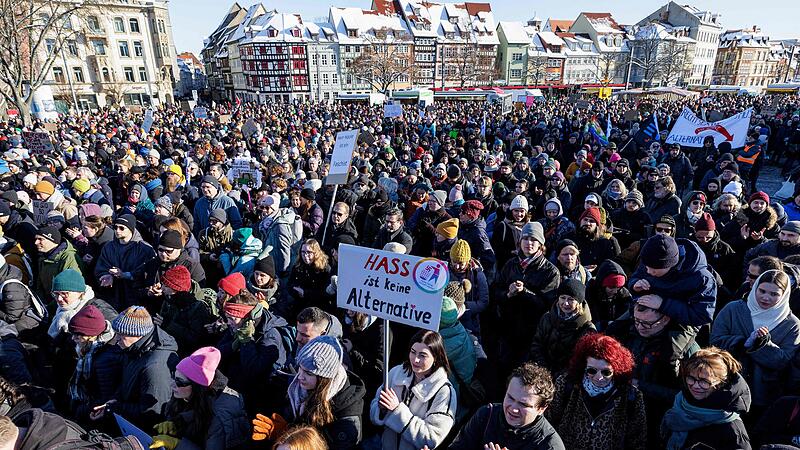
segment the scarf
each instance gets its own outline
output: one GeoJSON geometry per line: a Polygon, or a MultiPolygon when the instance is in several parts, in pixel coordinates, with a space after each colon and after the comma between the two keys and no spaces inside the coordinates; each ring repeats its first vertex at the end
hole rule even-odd
{"type": "Polygon", "coordinates": [[[89,395],[87,391],[87,383],[91,380],[93,357],[97,349],[108,343],[115,335],[110,323],[106,320],[106,328],[104,332],[99,335],[97,339],[93,342],[83,352],[81,347],[76,344],[76,353],[78,357],[75,370],[69,384],[69,398],[74,402],[86,403],[90,401],[89,395]]]}
{"type": "Polygon", "coordinates": [[[594,384],[588,376],[584,376],[582,384],[585,392],[591,397],[596,397],[607,393],[611,391],[614,387],[613,381],[604,387],[599,387],[594,384]]]}
{"type": "Polygon", "coordinates": [[[692,225],[696,224],[698,220],[702,217],[703,213],[703,211],[702,211],[698,214],[696,214],[692,213],[690,209],[686,209],[686,213],[688,220],[692,225]]]}
{"type": "Polygon", "coordinates": [[[762,327],[766,327],[771,331],[781,323],[792,313],[789,304],[790,289],[785,290],[782,294],[778,302],[772,307],[768,309],[762,309],[756,301],[756,292],[762,277],[766,274],[773,271],[767,271],[756,280],[747,298],[747,305],[750,312],[754,330],[756,330],[762,327]]]}
{"type": "Polygon", "coordinates": [[[730,412],[722,410],[702,408],[689,404],[686,400],[683,392],[679,392],[676,396],[674,402],[673,407],[667,411],[663,419],[662,428],[670,432],[669,439],[667,443],[667,450],[674,450],[682,449],[690,431],[715,424],[731,423],[740,418],[736,412],[730,412]]]}
{"type": "Polygon", "coordinates": [[[48,335],[52,338],[56,338],[59,334],[68,332],[68,325],[73,316],[75,316],[89,301],[88,297],[85,293],[83,298],[71,304],[57,307],[55,314],[48,330],[48,335]]]}
{"type": "Polygon", "coordinates": [[[539,256],[539,252],[536,253],[538,254],[525,258],[520,258],[520,265],[523,271],[525,271],[530,264],[535,261],[538,256],[539,256]]]}
{"type": "MultiPolygon", "coordinates": [[[[295,418],[301,417],[305,410],[305,403],[309,396],[307,391],[300,386],[296,375],[288,387],[288,395],[293,414],[295,418]]],[[[338,369],[333,379],[326,395],[326,401],[330,401],[333,397],[341,391],[347,380],[347,373],[343,365],[340,364],[338,369]]]]}

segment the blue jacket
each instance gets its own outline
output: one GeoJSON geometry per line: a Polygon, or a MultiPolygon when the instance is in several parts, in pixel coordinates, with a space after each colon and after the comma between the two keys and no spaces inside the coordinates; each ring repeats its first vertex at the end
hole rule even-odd
{"type": "Polygon", "coordinates": [[[659,311],[669,316],[679,324],[691,326],[701,326],[712,322],[715,309],[715,303],[717,292],[717,285],[714,277],[709,270],[705,256],[696,243],[688,240],[678,238],[677,242],[679,250],[679,262],[666,275],[657,278],[648,274],[645,265],[641,262],[636,270],[632,275],[628,283],[628,288],[635,297],[643,295],[634,291],[633,287],[638,280],[645,279],[651,284],[649,293],[659,295],[664,300],[659,311]]]}
{"type": "Polygon", "coordinates": [[[458,233],[458,238],[466,241],[470,246],[473,257],[479,260],[482,266],[488,270],[493,270],[496,261],[495,254],[486,231],[486,222],[482,217],[478,217],[473,223],[461,223],[458,233]]]}
{"type": "Polygon", "coordinates": [[[786,213],[788,221],[800,220],[800,207],[793,201],[784,205],[784,212],[786,213]]]}
{"type": "Polygon", "coordinates": [[[220,192],[211,200],[204,196],[196,201],[193,214],[195,220],[193,233],[198,236],[201,231],[209,226],[209,216],[214,209],[221,209],[225,210],[229,222],[234,230],[242,227],[242,221],[240,213],[233,199],[228,196],[224,192],[220,192]]]}

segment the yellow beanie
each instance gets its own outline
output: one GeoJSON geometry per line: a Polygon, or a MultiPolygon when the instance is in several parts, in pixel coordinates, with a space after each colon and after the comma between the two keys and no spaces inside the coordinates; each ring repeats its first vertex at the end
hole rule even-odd
{"type": "Polygon", "coordinates": [[[53,184],[46,180],[43,180],[38,182],[35,186],[34,191],[38,193],[44,193],[48,195],[52,195],[55,191],[53,184]]]}
{"type": "Polygon", "coordinates": [[[456,237],[458,232],[459,222],[458,218],[453,218],[448,220],[444,221],[437,225],[436,232],[441,235],[447,239],[452,239],[456,237]]]}
{"type": "Polygon", "coordinates": [[[72,184],[72,187],[77,193],[82,194],[86,193],[91,187],[89,181],[84,178],[83,178],[75,180],[72,184]]]}
{"type": "Polygon", "coordinates": [[[450,253],[450,258],[451,262],[456,263],[461,263],[461,264],[469,262],[471,258],[471,250],[469,245],[466,240],[458,239],[455,243],[451,248],[450,253]]]}

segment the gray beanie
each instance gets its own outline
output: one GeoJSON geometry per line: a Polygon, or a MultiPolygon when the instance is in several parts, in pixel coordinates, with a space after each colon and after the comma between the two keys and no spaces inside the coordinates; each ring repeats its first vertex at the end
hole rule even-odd
{"type": "Polygon", "coordinates": [[[171,198],[168,196],[163,196],[158,199],[155,204],[156,207],[162,207],[168,210],[168,211],[172,211],[173,209],[173,204],[171,198]]]}
{"type": "Polygon", "coordinates": [[[629,191],[629,192],[625,198],[625,201],[633,201],[638,204],[640,208],[644,207],[643,194],[639,191],[634,189],[634,190],[629,191]]]}
{"type": "Polygon", "coordinates": [[[524,225],[521,231],[520,238],[527,237],[531,237],[535,240],[539,242],[543,245],[545,244],[545,240],[543,228],[541,224],[537,222],[529,222],[524,225]]]}
{"type": "Polygon", "coordinates": [[[336,338],[328,335],[323,335],[313,339],[303,346],[299,352],[296,360],[298,365],[311,374],[325,378],[333,378],[342,364],[343,351],[341,346],[336,338]]]}
{"type": "Polygon", "coordinates": [[[800,221],[794,220],[792,221],[788,221],[781,229],[781,231],[791,232],[793,233],[800,234],[800,221]]]}
{"type": "Polygon", "coordinates": [[[227,214],[225,210],[220,208],[217,208],[212,211],[210,215],[209,219],[214,219],[218,221],[224,225],[228,223],[227,214]]]}
{"type": "Polygon", "coordinates": [[[437,202],[440,206],[445,206],[447,199],[448,193],[442,190],[436,190],[431,193],[431,197],[435,198],[437,202]]]}

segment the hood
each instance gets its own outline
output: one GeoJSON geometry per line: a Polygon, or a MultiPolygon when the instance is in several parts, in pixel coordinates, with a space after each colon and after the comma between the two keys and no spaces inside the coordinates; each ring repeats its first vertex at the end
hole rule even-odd
{"type": "Polygon", "coordinates": [[[550,321],[559,327],[565,329],[578,329],[591,322],[592,318],[589,306],[586,301],[582,301],[582,311],[575,319],[568,321],[561,320],[560,315],[560,311],[556,302],[555,301],[550,310],[550,321]]]}
{"type": "Polygon", "coordinates": [[[486,223],[484,218],[480,216],[478,216],[478,218],[472,222],[468,223],[461,222],[460,227],[464,229],[475,228],[479,230],[484,230],[485,232],[486,227],[486,223]]]}
{"type": "Polygon", "coordinates": [[[363,409],[364,403],[363,399],[366,394],[366,389],[363,382],[356,374],[347,371],[347,381],[340,391],[331,399],[332,411],[335,417],[338,418],[353,416],[361,416],[363,409]]]}
{"type": "Polygon", "coordinates": [[[37,408],[24,411],[13,419],[14,424],[21,428],[27,428],[27,432],[19,448],[34,450],[42,450],[52,448],[60,444],[69,439],[74,439],[79,437],[79,429],[72,428],[65,419],[55,414],[47,413],[37,408]]]}
{"type": "Polygon", "coordinates": [[[624,276],[627,281],[628,278],[623,269],[619,264],[612,260],[607,259],[598,266],[595,277],[595,279],[599,280],[598,283],[601,283],[603,279],[612,274],[618,274],[624,276]]]}
{"type": "Polygon", "coordinates": [[[544,211],[546,211],[546,207],[548,203],[554,203],[558,205],[558,216],[562,216],[563,214],[563,206],[558,197],[553,197],[545,202],[544,209],[544,211]]]}
{"type": "Polygon", "coordinates": [[[737,221],[741,224],[747,223],[755,226],[756,229],[764,228],[768,230],[772,229],[777,223],[777,214],[771,206],[768,206],[765,211],[760,214],[756,214],[749,208],[742,208],[737,214],[737,221]]]}
{"type": "Polygon", "coordinates": [[[263,245],[261,240],[251,235],[240,248],[240,253],[243,255],[258,256],[262,249],[263,245]]]}
{"type": "Polygon", "coordinates": [[[280,327],[286,326],[288,325],[287,321],[283,318],[279,316],[274,314],[268,310],[264,308],[262,316],[262,321],[259,326],[265,333],[269,330],[280,327]]]}
{"type": "Polygon", "coordinates": [[[296,213],[290,208],[283,208],[279,210],[277,216],[273,219],[273,223],[280,223],[289,224],[289,225],[293,224],[296,219],[296,213]]]}
{"type": "Polygon", "coordinates": [[[47,200],[47,202],[51,204],[54,208],[57,208],[65,198],[63,193],[57,189],[53,192],[53,193],[47,200]]]}
{"type": "Polygon", "coordinates": [[[270,305],[274,304],[278,300],[275,298],[275,294],[278,289],[278,282],[275,283],[272,288],[257,288],[253,282],[254,275],[251,275],[247,281],[247,288],[250,292],[254,294],[261,293],[270,305]]]}
{"type": "Polygon", "coordinates": [[[141,354],[148,352],[156,351],[177,352],[178,348],[176,340],[157,325],[151,335],[145,336],[129,348],[123,351],[141,354]]]}
{"type": "Polygon", "coordinates": [[[695,400],[685,386],[682,388],[687,402],[693,405],[704,408],[722,410],[742,414],[749,411],[751,403],[751,393],[748,384],[740,374],[736,374],[729,384],[715,391],[708,397],[702,400],[695,400]]]}
{"type": "Polygon", "coordinates": [[[679,249],[679,263],[671,270],[667,276],[671,276],[678,279],[682,278],[698,271],[702,268],[707,267],[707,261],[704,253],[695,242],[682,238],[675,239],[679,249]]]}
{"type": "Polygon", "coordinates": [[[18,333],[16,327],[0,319],[0,338],[4,338],[7,336],[18,336],[18,333]]]}

